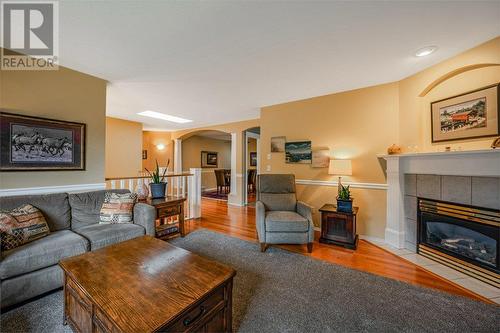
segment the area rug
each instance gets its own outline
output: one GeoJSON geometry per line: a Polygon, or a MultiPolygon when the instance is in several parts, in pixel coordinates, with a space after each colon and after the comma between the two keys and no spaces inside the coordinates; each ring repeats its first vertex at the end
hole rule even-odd
{"type": "Polygon", "coordinates": [[[228,194],[226,193],[220,192],[222,193],[217,193],[217,191],[205,191],[207,192],[202,192],[202,195],[200,196],[207,198],[221,200],[228,200],[228,194]]]}
{"type": "MultiPolygon", "coordinates": [[[[257,244],[202,229],[191,233],[184,238],[176,238],[170,243],[188,250],[230,265],[237,270],[233,293],[233,329],[240,332],[424,332],[497,332],[500,325],[500,307],[430,289],[416,287],[408,284],[331,264],[277,248],[271,247],[264,253],[260,252],[257,244]]],[[[1,332],[71,332],[67,327],[62,326],[62,292],[57,292],[1,315],[1,332]]]]}

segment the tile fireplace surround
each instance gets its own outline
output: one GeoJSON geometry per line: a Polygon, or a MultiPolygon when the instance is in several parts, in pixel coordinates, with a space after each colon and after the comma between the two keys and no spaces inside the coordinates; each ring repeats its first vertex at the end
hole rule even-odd
{"type": "Polygon", "coordinates": [[[485,150],[407,154],[391,155],[378,155],[387,161],[387,219],[385,233],[385,243],[399,249],[407,248],[416,252],[416,197],[423,197],[496,209],[500,209],[500,150],[489,149],[485,150]]]}
{"type": "Polygon", "coordinates": [[[417,241],[417,198],[419,197],[500,210],[500,149],[484,149],[486,150],[446,152],[418,153],[393,155],[378,155],[379,158],[386,160],[387,168],[387,218],[385,234],[385,244],[379,244],[392,252],[462,286],[488,298],[495,302],[500,303],[500,290],[426,258],[416,253],[417,241]]]}

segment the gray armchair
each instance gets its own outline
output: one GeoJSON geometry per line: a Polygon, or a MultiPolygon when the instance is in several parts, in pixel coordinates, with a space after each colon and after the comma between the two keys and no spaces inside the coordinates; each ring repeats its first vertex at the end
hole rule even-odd
{"type": "Polygon", "coordinates": [[[314,236],[314,226],[312,218],[312,207],[302,202],[298,201],[296,197],[295,178],[293,174],[264,174],[258,176],[257,183],[256,224],[260,244],[262,253],[266,250],[268,244],[307,244],[308,252],[312,252],[314,236]]]}

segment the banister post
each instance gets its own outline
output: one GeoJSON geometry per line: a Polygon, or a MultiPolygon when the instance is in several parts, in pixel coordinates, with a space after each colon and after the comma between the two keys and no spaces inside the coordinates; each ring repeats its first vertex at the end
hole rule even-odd
{"type": "Polygon", "coordinates": [[[190,173],[194,176],[189,176],[188,184],[189,188],[188,192],[189,216],[191,218],[201,218],[201,168],[190,168],[190,173]]]}

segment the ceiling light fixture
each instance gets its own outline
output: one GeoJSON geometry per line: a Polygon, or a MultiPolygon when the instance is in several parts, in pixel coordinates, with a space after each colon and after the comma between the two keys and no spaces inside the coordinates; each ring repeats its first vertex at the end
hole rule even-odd
{"type": "Polygon", "coordinates": [[[437,50],[437,46],[426,46],[428,47],[424,47],[416,51],[415,56],[419,57],[423,57],[429,55],[433,53],[437,50]]]}
{"type": "Polygon", "coordinates": [[[153,111],[145,111],[137,113],[139,115],[154,118],[182,124],[192,122],[192,120],[188,120],[188,119],[178,117],[165,114],[153,111]]]}

